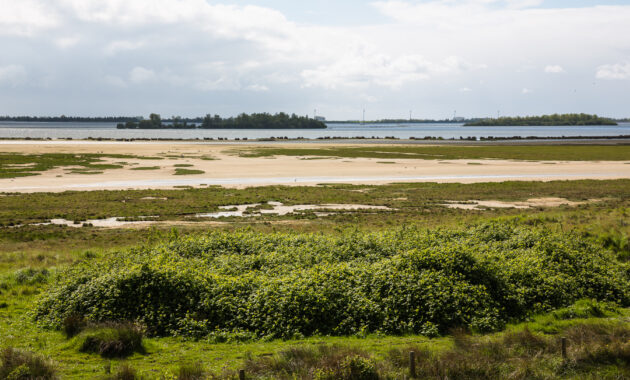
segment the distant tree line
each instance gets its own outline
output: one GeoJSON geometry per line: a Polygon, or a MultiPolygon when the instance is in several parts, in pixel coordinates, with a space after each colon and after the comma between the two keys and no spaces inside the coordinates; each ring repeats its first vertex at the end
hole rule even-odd
{"type": "Polygon", "coordinates": [[[202,119],[185,119],[175,116],[169,120],[163,121],[159,114],[150,114],[149,119],[137,120],[132,120],[116,125],[120,129],[323,129],[327,127],[323,122],[312,119],[306,116],[299,116],[295,114],[290,115],[281,112],[274,115],[266,113],[261,113],[247,114],[243,113],[235,117],[222,118],[218,115],[207,115],[202,119]]]}
{"type": "Polygon", "coordinates": [[[618,125],[615,121],[611,119],[598,117],[597,115],[581,114],[558,114],[537,116],[515,117],[510,117],[490,118],[467,123],[464,126],[573,126],[596,125],[618,125]]]}
{"type": "Polygon", "coordinates": [[[113,122],[119,122],[136,121],[140,119],[137,117],[117,116],[95,117],[88,117],[68,116],[62,115],[60,116],[0,116],[0,121],[34,122],[113,122]]]}
{"type": "MultiPolygon", "coordinates": [[[[358,120],[352,120],[328,121],[328,123],[341,124],[401,124],[405,124],[440,123],[460,123],[463,121],[458,121],[451,119],[380,119],[378,120],[368,120],[364,121],[358,120]]],[[[477,120],[479,119],[465,119],[464,122],[468,122],[477,120]]]]}

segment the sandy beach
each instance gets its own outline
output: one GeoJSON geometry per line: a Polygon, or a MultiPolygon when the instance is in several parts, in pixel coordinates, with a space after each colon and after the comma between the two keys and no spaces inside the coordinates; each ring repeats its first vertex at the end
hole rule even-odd
{"type": "MultiPolygon", "coordinates": [[[[278,156],[255,158],[239,157],[238,151],[255,146],[250,144],[203,144],[139,142],[28,142],[0,143],[0,152],[30,154],[53,153],[76,153],[122,154],[149,157],[159,157],[163,159],[108,158],[104,161],[111,163],[124,162],[124,169],[109,169],[100,174],[71,174],[67,167],[53,169],[36,176],[0,179],[0,192],[57,192],[69,190],[172,188],[179,186],[199,186],[218,185],[237,188],[250,186],[275,185],[315,185],[323,183],[379,184],[397,182],[497,182],[517,180],[540,180],[613,179],[630,178],[630,165],[625,162],[613,161],[600,162],[568,161],[541,162],[502,160],[443,160],[352,158],[319,158],[278,156]],[[175,175],[175,165],[191,165],[190,169],[203,170],[204,174],[188,175],[175,175]],[[160,167],[154,170],[131,170],[135,167],[160,167]]],[[[300,145],[287,143],[279,147],[295,147],[300,145]]],[[[312,143],[309,148],[319,147],[312,143]]],[[[323,148],[331,144],[322,144],[323,148]]]]}

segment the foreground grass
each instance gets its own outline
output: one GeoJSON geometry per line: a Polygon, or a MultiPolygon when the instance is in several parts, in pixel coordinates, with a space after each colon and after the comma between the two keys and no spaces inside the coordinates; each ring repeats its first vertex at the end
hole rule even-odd
{"type": "Polygon", "coordinates": [[[630,311],[601,304],[582,303],[569,309],[539,316],[517,325],[508,325],[503,332],[487,335],[469,335],[456,332],[441,337],[368,335],[361,332],[347,337],[316,336],[297,340],[250,340],[233,336],[193,339],[178,337],[144,337],[143,342],[144,353],[134,353],[124,359],[103,357],[97,353],[84,353],[80,349],[87,333],[68,338],[60,331],[43,329],[34,323],[31,314],[40,296],[47,293],[54,274],[76,261],[100,262],[117,250],[137,245],[140,240],[149,246],[173,234],[186,235],[212,229],[231,231],[244,227],[254,232],[321,232],[332,237],[351,226],[358,226],[360,231],[380,230],[407,223],[423,228],[435,227],[462,228],[495,218],[499,221],[516,221],[524,226],[543,226],[557,232],[573,231],[614,251],[622,261],[630,257],[628,238],[630,231],[629,181],[577,181],[573,182],[485,184],[469,185],[407,184],[384,186],[328,186],[292,189],[279,187],[253,188],[246,191],[221,189],[12,195],[0,198],[0,214],[5,222],[34,220],[58,213],[72,219],[103,212],[103,216],[149,215],[149,211],[164,212],[165,219],[178,220],[200,209],[204,212],[220,204],[235,204],[278,199],[288,204],[309,203],[358,203],[392,205],[400,210],[384,213],[343,213],[324,218],[315,218],[311,215],[261,218],[254,220],[227,220],[221,225],[198,224],[180,227],[178,232],[169,232],[170,228],[132,230],[38,226],[0,229],[0,348],[11,347],[36,353],[51,359],[59,377],[65,379],[104,378],[126,366],[133,368],[143,379],[176,378],[182,373],[201,373],[210,378],[232,378],[243,367],[249,378],[338,378],[349,368],[373,368],[381,378],[401,378],[407,371],[408,352],[413,349],[417,354],[418,373],[427,378],[455,378],[618,379],[629,378],[627,347],[630,311]],[[577,207],[541,208],[526,210],[452,210],[436,205],[443,200],[493,199],[520,200],[545,196],[560,196],[575,200],[602,198],[606,200],[577,207]],[[562,361],[558,343],[561,336],[569,337],[569,359],[562,361]],[[30,210],[35,202],[42,202],[42,210],[30,210]],[[167,196],[168,201],[141,198],[167,196]]]}
{"type": "Polygon", "coordinates": [[[239,155],[243,157],[266,157],[282,155],[287,156],[311,156],[349,158],[412,159],[438,160],[445,159],[494,159],[542,161],[547,160],[570,161],[621,161],[630,160],[630,145],[515,145],[483,146],[421,146],[407,145],[405,146],[376,146],[354,147],[304,148],[284,148],[264,147],[238,151],[239,155]]]}
{"type": "Polygon", "coordinates": [[[423,378],[443,379],[447,374],[451,378],[571,379],[600,378],[620,379],[630,376],[626,343],[630,334],[630,309],[618,309],[596,304],[596,312],[574,313],[575,309],[583,309],[584,305],[567,309],[569,313],[557,312],[535,317],[529,322],[508,326],[504,332],[487,335],[469,335],[458,332],[444,337],[361,335],[346,337],[317,337],[295,340],[251,341],[231,341],[220,343],[214,341],[177,338],[143,338],[144,353],[136,353],[126,358],[104,358],[97,354],[81,352],[82,336],[68,338],[60,332],[42,329],[32,323],[28,313],[39,292],[45,290],[45,284],[13,284],[0,295],[0,302],[9,304],[0,309],[0,329],[3,347],[12,347],[36,353],[51,360],[58,376],[63,379],[106,378],[108,372],[115,373],[125,366],[131,367],[143,379],[177,378],[183,368],[200,368],[204,378],[237,378],[238,369],[245,369],[248,379],[282,379],[343,378],[333,376],[347,358],[359,357],[382,378],[402,379],[408,372],[408,351],[417,352],[417,373],[423,378]],[[559,339],[563,336],[569,337],[568,360],[562,361],[559,339]]]}

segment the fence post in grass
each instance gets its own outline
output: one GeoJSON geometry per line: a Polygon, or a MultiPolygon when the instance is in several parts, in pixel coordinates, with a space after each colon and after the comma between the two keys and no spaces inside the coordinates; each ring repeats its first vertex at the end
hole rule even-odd
{"type": "Polygon", "coordinates": [[[409,354],[409,372],[410,378],[414,378],[416,377],[415,358],[415,353],[414,351],[410,351],[409,354]]]}
{"type": "Polygon", "coordinates": [[[245,380],[245,370],[241,369],[240,371],[239,369],[239,380],[245,380]]]}
{"type": "Polygon", "coordinates": [[[561,340],[561,348],[562,358],[566,360],[567,358],[567,339],[566,337],[562,337],[561,340]]]}

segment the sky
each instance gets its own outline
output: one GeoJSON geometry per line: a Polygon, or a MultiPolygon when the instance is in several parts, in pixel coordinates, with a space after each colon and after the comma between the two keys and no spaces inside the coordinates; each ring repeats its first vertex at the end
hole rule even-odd
{"type": "Polygon", "coordinates": [[[0,115],[73,115],[77,116],[146,115],[154,111],[165,117],[176,115],[187,117],[215,114],[230,116],[245,112],[286,112],[312,116],[314,112],[329,119],[344,120],[368,119],[399,118],[426,118],[477,117],[581,112],[613,117],[630,117],[630,0],[415,0],[339,1],[252,0],[222,1],[200,0],[0,0],[0,115]]]}

